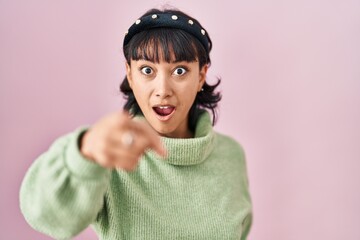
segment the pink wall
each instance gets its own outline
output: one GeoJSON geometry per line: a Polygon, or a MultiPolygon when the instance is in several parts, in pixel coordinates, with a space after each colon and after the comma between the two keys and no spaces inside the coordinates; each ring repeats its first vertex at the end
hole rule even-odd
{"type": "MultiPolygon", "coordinates": [[[[356,0],[330,1],[313,0],[297,1],[216,1],[198,1],[184,0],[177,3],[167,1],[199,19],[212,36],[214,47],[212,55],[213,63],[208,78],[212,80],[221,75],[223,79],[221,88],[224,95],[217,130],[231,135],[241,142],[246,151],[254,210],[254,224],[249,239],[274,239],[287,240],[320,239],[334,240],[343,239],[360,239],[360,53],[360,2],[356,0]]],[[[1,109],[0,176],[0,239],[49,239],[33,230],[27,225],[19,211],[18,195],[20,183],[27,169],[35,158],[46,149],[55,138],[84,124],[90,124],[106,113],[120,109],[123,101],[117,89],[124,74],[124,62],[121,52],[123,34],[134,20],[146,10],[162,2],[118,1],[49,1],[41,0],[27,1],[0,1],[0,105],[1,109]]],[[[92,231],[88,230],[75,239],[96,239],[92,231]]]]}

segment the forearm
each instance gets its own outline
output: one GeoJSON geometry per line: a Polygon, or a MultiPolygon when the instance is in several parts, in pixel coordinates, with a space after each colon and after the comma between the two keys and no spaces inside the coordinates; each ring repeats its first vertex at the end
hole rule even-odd
{"type": "Polygon", "coordinates": [[[27,173],[22,184],[20,192],[20,206],[23,214],[30,225],[37,230],[58,239],[65,239],[74,236],[83,230],[91,223],[95,220],[98,213],[101,209],[103,205],[104,195],[109,184],[110,172],[96,164],[84,158],[81,154],[78,147],[78,138],[80,134],[80,130],[62,137],[55,141],[48,151],[41,155],[30,168],[27,173]]]}

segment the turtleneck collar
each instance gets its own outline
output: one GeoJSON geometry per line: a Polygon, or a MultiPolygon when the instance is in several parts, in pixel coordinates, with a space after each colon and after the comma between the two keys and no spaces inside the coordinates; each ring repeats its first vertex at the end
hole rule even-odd
{"type": "Polygon", "coordinates": [[[206,110],[199,117],[196,126],[195,131],[194,138],[176,138],[160,137],[167,151],[167,157],[161,159],[152,149],[146,152],[153,158],[159,159],[173,165],[193,165],[198,164],[202,162],[208,157],[211,152],[213,148],[214,140],[215,135],[212,126],[210,115],[206,110]]]}

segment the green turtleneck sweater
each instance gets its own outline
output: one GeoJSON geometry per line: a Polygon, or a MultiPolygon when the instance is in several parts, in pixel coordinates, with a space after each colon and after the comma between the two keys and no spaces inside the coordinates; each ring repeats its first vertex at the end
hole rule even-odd
{"type": "Polygon", "coordinates": [[[28,171],[23,181],[20,192],[20,207],[28,223],[35,229],[56,239],[68,239],[76,235],[90,225],[94,228],[100,239],[106,240],[129,239],[212,239],[216,240],[227,239],[245,239],[250,229],[252,218],[244,151],[238,143],[230,138],[213,131],[209,114],[205,112],[198,120],[194,138],[187,139],[161,138],[169,154],[164,160],[150,150],[144,154],[136,170],[131,172],[105,169],[83,157],[80,152],[77,143],[80,135],[87,128],[81,128],[72,133],[59,138],[52,146],[35,161],[28,171]]]}

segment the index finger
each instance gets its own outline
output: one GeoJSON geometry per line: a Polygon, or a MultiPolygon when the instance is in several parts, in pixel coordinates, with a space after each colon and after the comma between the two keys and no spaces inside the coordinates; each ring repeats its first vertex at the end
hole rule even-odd
{"type": "Polygon", "coordinates": [[[160,156],[165,157],[166,155],[166,150],[163,145],[160,137],[154,129],[147,123],[143,121],[134,121],[132,120],[130,124],[131,124],[131,128],[135,130],[137,133],[138,134],[143,134],[148,138],[150,143],[149,146],[151,148],[157,152],[160,156]]]}

